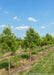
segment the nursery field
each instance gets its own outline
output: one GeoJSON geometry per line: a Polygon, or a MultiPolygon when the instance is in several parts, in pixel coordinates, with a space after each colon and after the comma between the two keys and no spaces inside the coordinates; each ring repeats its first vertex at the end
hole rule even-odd
{"type": "MultiPolygon", "coordinates": [[[[54,64],[53,64],[54,62],[53,59],[54,59],[54,47],[53,47],[54,45],[51,45],[52,46],[44,47],[44,48],[40,48],[41,49],[33,50],[33,51],[31,51],[31,54],[32,54],[32,61],[31,62],[29,61],[29,52],[27,52],[23,54],[18,55],[10,57],[10,69],[11,69],[10,75],[13,75],[14,72],[14,75],[16,74],[16,75],[24,75],[24,74],[27,75],[31,73],[42,73],[43,72],[44,73],[52,72],[53,73],[54,71],[53,72],[54,64]],[[22,66],[25,66],[24,68],[22,66]],[[21,69],[18,68],[21,67],[21,69]],[[27,67],[29,68],[27,69],[27,67]],[[50,53],[48,54],[48,53],[50,53]],[[36,59],[38,59],[36,60],[36,59]],[[42,53],[42,54],[41,53],[42,53]],[[35,56],[35,57],[34,57],[35,56]],[[24,61],[24,62],[23,62],[24,61]],[[38,64],[37,63],[38,63],[38,64]],[[36,65],[37,64],[37,65],[36,65]],[[31,70],[30,69],[31,69],[31,70]],[[29,72],[28,71],[29,71],[29,72]],[[28,73],[27,72],[28,72],[28,73]]],[[[0,61],[0,75],[3,75],[4,74],[4,75],[8,75],[8,58],[6,58],[0,61]],[[4,71],[2,72],[2,71],[4,71]]]]}
{"type": "Polygon", "coordinates": [[[9,26],[5,27],[4,28],[0,35],[0,75],[22,75],[27,74],[27,75],[29,74],[30,75],[30,73],[33,73],[33,75],[35,74],[36,75],[36,73],[53,73],[54,69],[53,71],[54,64],[52,63],[54,63],[53,58],[54,60],[54,50],[53,52],[54,48],[54,37],[52,37],[48,32],[45,36],[41,37],[39,34],[39,33],[34,30],[35,29],[31,27],[27,29],[29,30],[26,31],[26,34],[24,38],[23,39],[16,36],[15,35],[13,32],[12,34],[11,27],[9,26]]]}
{"type": "Polygon", "coordinates": [[[45,56],[44,56],[40,59],[33,63],[32,67],[28,70],[27,71],[25,70],[20,72],[19,75],[54,75],[54,50],[48,54],[45,56]],[[26,72],[27,72],[27,73],[26,74],[26,72]]]}

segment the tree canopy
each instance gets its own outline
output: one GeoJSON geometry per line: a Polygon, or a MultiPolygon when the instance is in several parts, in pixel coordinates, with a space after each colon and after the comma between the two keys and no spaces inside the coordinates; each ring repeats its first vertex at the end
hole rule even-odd
{"type": "Polygon", "coordinates": [[[40,45],[40,39],[41,41],[40,36],[37,32],[36,33],[34,29],[30,27],[26,32],[26,36],[24,37],[24,41],[25,45],[24,43],[25,47],[30,47],[30,43],[31,44],[31,48],[35,48],[35,47],[40,45]]]}
{"type": "Polygon", "coordinates": [[[3,50],[8,51],[12,51],[10,52],[15,53],[16,49],[17,49],[17,45],[16,36],[15,37],[14,33],[12,33],[10,26],[6,27],[5,27],[0,36],[1,36],[0,39],[0,43],[2,47],[2,51],[5,51],[3,50]]]}

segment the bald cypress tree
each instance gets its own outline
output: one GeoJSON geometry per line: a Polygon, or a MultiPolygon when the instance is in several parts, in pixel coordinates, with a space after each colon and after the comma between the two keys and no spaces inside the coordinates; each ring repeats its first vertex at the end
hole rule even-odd
{"type": "Polygon", "coordinates": [[[38,33],[32,28],[30,27],[26,32],[26,36],[24,38],[24,42],[25,42],[24,46],[27,48],[30,48],[30,62],[31,60],[31,49],[35,48],[37,48],[35,47],[40,45],[40,37],[38,33]]]}
{"type": "MultiPolygon", "coordinates": [[[[11,28],[12,27],[8,26],[4,28],[2,32],[1,41],[0,42],[2,46],[2,50],[4,51],[4,50],[8,51],[8,54],[11,50],[11,53],[15,53],[16,49],[17,51],[17,45],[16,36],[15,36],[13,32],[12,34],[11,28]]],[[[8,58],[8,65],[9,63],[8,69],[8,73],[10,73],[10,55],[8,58]]]]}

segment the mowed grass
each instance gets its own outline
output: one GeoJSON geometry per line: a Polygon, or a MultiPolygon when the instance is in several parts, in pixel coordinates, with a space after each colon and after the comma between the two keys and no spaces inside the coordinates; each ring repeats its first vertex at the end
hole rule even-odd
{"type": "MultiPolygon", "coordinates": [[[[22,55],[17,55],[13,57],[10,58],[11,67],[13,67],[13,64],[23,59],[27,59],[28,60],[30,56],[30,55],[29,51],[28,53],[20,54],[22,55]]],[[[0,61],[0,69],[4,68],[8,69],[8,59],[4,59],[0,61]]],[[[32,55],[37,54],[37,53],[42,51],[46,49],[44,48],[40,48],[42,49],[36,50],[31,51],[31,53],[32,55]]],[[[47,46],[47,48],[48,48],[48,47],[47,46]]]]}
{"type": "MultiPolygon", "coordinates": [[[[53,73],[52,75],[54,75],[54,50],[50,53],[49,54],[43,57],[39,60],[36,63],[38,64],[32,66],[32,68],[30,70],[26,75],[32,74],[31,75],[33,74],[36,75],[37,72],[37,75],[38,75],[38,73],[41,73],[41,75],[43,75],[43,73],[49,73],[47,75],[49,75],[50,73],[53,73]]],[[[45,75],[46,75],[46,74],[45,75]]]]}
{"type": "MultiPolygon", "coordinates": [[[[30,54],[29,53],[25,53],[25,54],[18,55],[10,58],[10,64],[11,68],[16,66],[13,65],[15,64],[14,63],[21,61],[20,60],[26,59],[29,60],[30,54]]],[[[5,60],[0,61],[0,69],[4,68],[8,69],[8,59],[3,59],[5,60]]],[[[44,50],[49,48],[53,46],[47,46],[49,47],[41,48],[39,50],[35,50],[31,51],[32,56],[33,55],[38,53],[39,52],[44,51],[44,50]]],[[[17,63],[17,65],[18,65],[18,64],[17,63]]]]}

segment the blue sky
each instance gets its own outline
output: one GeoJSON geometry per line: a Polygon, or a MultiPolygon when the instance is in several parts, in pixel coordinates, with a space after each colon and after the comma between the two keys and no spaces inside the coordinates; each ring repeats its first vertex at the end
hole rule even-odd
{"type": "Polygon", "coordinates": [[[11,26],[12,30],[12,32],[13,32],[17,35],[15,36],[21,37],[25,36],[25,34],[26,30],[30,27],[33,27],[35,30],[36,31],[42,36],[43,36],[47,33],[51,34],[54,38],[54,0],[0,0],[0,32],[2,32],[3,28],[4,27],[9,24],[11,26]]]}

